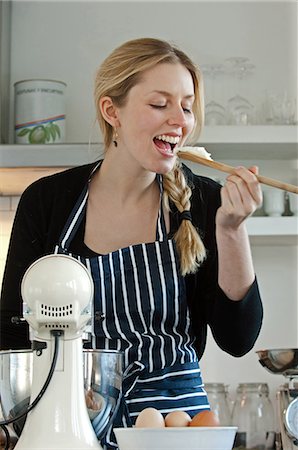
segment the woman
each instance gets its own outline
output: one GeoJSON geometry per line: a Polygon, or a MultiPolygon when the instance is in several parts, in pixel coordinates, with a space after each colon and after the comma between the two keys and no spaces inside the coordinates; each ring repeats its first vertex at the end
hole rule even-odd
{"type": "MultiPolygon", "coordinates": [[[[202,81],[198,69],[182,51],[161,40],[145,38],[127,42],[115,50],[102,64],[97,73],[95,84],[95,101],[98,119],[104,138],[105,156],[102,161],[73,169],[35,182],[23,194],[16,214],[3,284],[1,308],[1,348],[23,348],[29,346],[26,325],[21,330],[11,323],[11,317],[21,313],[20,282],[27,267],[40,256],[53,252],[63,252],[79,258],[90,269],[95,285],[94,310],[104,312],[104,321],[94,323],[97,348],[122,349],[125,355],[126,375],[123,384],[126,412],[115,424],[133,424],[140,410],[152,405],[165,413],[178,409],[185,410],[192,416],[200,410],[209,408],[200,373],[199,362],[205,347],[207,324],[211,329],[215,340],[223,350],[235,356],[241,356],[251,349],[259,333],[262,320],[262,308],[244,220],[262,203],[261,190],[255,175],[257,168],[238,167],[227,179],[224,187],[205,177],[195,175],[177,159],[176,149],[199,134],[203,121],[202,81]]],[[[109,432],[105,440],[107,448],[116,448],[109,432]]]]}

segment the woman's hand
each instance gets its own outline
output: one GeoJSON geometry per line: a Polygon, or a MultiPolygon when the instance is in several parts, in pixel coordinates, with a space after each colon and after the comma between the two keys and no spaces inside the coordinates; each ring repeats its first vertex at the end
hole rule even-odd
{"type": "Polygon", "coordinates": [[[225,229],[231,229],[236,230],[246,218],[253,214],[256,209],[262,205],[262,191],[259,182],[255,176],[258,172],[257,166],[253,166],[248,169],[244,167],[239,167],[235,169],[235,173],[228,176],[225,185],[221,188],[221,207],[217,210],[216,223],[217,227],[221,227],[225,229]]]}

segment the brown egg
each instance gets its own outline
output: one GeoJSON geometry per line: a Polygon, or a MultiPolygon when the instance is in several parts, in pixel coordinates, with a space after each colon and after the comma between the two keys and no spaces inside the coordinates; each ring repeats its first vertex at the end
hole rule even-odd
{"type": "Polygon", "coordinates": [[[165,427],[165,423],[164,419],[162,415],[157,409],[151,407],[147,408],[146,408],[140,412],[137,418],[135,423],[135,427],[140,428],[161,428],[165,427]]]}
{"type": "Polygon", "coordinates": [[[203,410],[194,416],[189,424],[189,426],[194,427],[213,427],[220,426],[220,423],[217,414],[212,411],[208,410],[203,410]]]}
{"type": "Polygon", "coordinates": [[[186,427],[190,424],[191,418],[186,412],[182,411],[173,411],[169,413],[168,413],[165,418],[165,426],[168,427],[186,427]]]}

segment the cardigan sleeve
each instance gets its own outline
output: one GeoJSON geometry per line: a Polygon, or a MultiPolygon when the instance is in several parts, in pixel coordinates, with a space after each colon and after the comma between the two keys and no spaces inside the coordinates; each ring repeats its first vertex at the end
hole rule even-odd
{"type": "Polygon", "coordinates": [[[24,192],[19,202],[13,225],[3,278],[0,307],[1,311],[0,345],[1,349],[24,349],[30,347],[27,324],[23,322],[18,324],[13,324],[11,320],[13,316],[22,316],[21,281],[26,270],[32,262],[44,254],[45,243],[46,215],[40,207],[40,201],[37,193],[35,189],[30,188],[24,192]]]}
{"type": "Polygon", "coordinates": [[[239,301],[230,300],[218,287],[218,292],[215,298],[215,303],[210,321],[210,325],[214,339],[220,348],[234,356],[242,356],[251,350],[259,334],[262,325],[263,311],[257,278],[256,278],[244,298],[239,301]]]}

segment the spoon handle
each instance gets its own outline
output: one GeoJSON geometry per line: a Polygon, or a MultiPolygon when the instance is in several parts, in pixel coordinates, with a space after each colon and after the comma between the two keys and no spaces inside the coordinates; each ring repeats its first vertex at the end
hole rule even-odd
{"type": "MultiPolygon", "coordinates": [[[[235,172],[235,167],[219,162],[195,155],[193,152],[182,151],[178,151],[178,156],[182,159],[189,160],[193,162],[201,164],[215,169],[223,172],[231,174],[235,172]]],[[[298,186],[283,182],[275,179],[260,175],[256,175],[259,182],[266,185],[284,190],[290,192],[298,194],[298,186]]]]}

